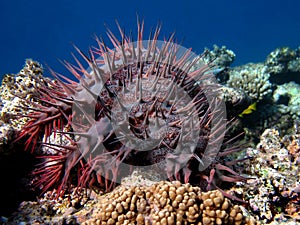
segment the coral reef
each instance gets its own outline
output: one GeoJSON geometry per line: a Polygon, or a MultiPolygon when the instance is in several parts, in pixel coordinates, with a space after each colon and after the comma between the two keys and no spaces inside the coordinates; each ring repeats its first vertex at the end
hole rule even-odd
{"type": "Polygon", "coordinates": [[[17,75],[11,74],[7,74],[3,77],[1,89],[1,93],[2,99],[7,100],[11,100],[17,96],[21,98],[27,99],[31,99],[38,96],[37,89],[40,82],[44,82],[42,81],[46,79],[43,76],[43,68],[41,64],[31,59],[27,59],[24,66],[17,75]]]}
{"type": "Polygon", "coordinates": [[[12,126],[9,125],[4,123],[4,122],[0,120],[0,153],[3,154],[9,154],[12,149],[11,150],[10,143],[14,140],[15,136],[15,131],[12,126]]]}
{"type": "Polygon", "coordinates": [[[38,87],[46,84],[51,80],[43,76],[43,68],[41,64],[31,59],[27,59],[23,68],[18,74],[8,74],[4,75],[0,89],[0,93],[2,105],[1,110],[1,120],[7,124],[11,125],[14,130],[20,130],[29,119],[25,117],[20,118],[15,116],[21,114],[26,115],[30,111],[28,107],[33,107],[34,102],[38,103],[37,99],[39,96],[38,87]]]}
{"type": "Polygon", "coordinates": [[[297,120],[300,116],[299,108],[300,102],[300,84],[298,84],[294,82],[289,82],[281,85],[277,85],[276,89],[275,89],[272,98],[273,96],[273,102],[277,105],[285,105],[287,109],[285,111],[290,110],[290,113],[293,118],[293,120],[297,120]]]}
{"type": "Polygon", "coordinates": [[[289,65],[290,62],[296,59],[297,55],[295,51],[288,47],[280,47],[282,48],[278,48],[271,52],[267,57],[265,63],[268,67],[268,71],[272,74],[282,74],[288,71],[289,65]]]}
{"type": "Polygon", "coordinates": [[[246,195],[245,198],[248,199],[253,212],[257,214],[257,219],[265,223],[269,223],[273,221],[282,221],[291,219],[295,221],[300,221],[300,190],[300,175],[299,171],[300,161],[299,134],[291,135],[287,135],[281,138],[278,131],[274,129],[266,129],[262,135],[260,142],[255,149],[251,148],[247,149],[247,154],[253,158],[245,167],[247,174],[249,174],[256,179],[249,180],[248,185],[245,185],[243,191],[246,195]]]}
{"type": "Polygon", "coordinates": [[[261,63],[253,63],[231,68],[227,71],[229,78],[224,83],[232,88],[244,91],[252,103],[256,103],[256,109],[250,115],[246,115],[241,119],[247,138],[255,143],[257,143],[259,137],[266,128],[275,128],[279,130],[281,137],[293,131],[294,124],[299,120],[299,81],[298,79],[300,72],[297,65],[299,64],[299,49],[293,50],[287,47],[283,47],[276,49],[270,53],[265,62],[261,63]]]}
{"type": "Polygon", "coordinates": [[[300,47],[294,50],[288,47],[279,47],[281,48],[277,48],[268,55],[266,59],[265,64],[267,67],[268,71],[270,74],[270,82],[276,84],[283,84],[288,82],[293,81],[299,84],[300,84],[300,80],[299,76],[300,72],[300,47]]]}
{"type": "Polygon", "coordinates": [[[281,104],[280,105],[264,103],[265,104],[257,104],[257,110],[253,112],[249,115],[244,115],[241,119],[247,139],[252,140],[255,145],[259,142],[259,138],[266,128],[276,128],[279,132],[280,136],[283,136],[294,130],[294,125],[298,119],[296,115],[292,113],[289,107],[281,104]]]}
{"type": "MultiPolygon", "coordinates": [[[[249,115],[245,115],[242,120],[243,122],[245,131],[249,139],[259,137],[265,129],[270,128],[276,128],[279,132],[280,136],[282,137],[288,134],[295,132],[295,124],[297,124],[300,118],[299,108],[300,104],[299,101],[300,85],[294,82],[290,82],[285,84],[277,85],[272,94],[272,95],[267,102],[262,102],[257,104],[256,110],[249,115]]],[[[260,140],[256,139],[255,143],[260,140]]]]}
{"type": "MultiPolygon", "coordinates": [[[[178,181],[171,182],[163,181],[158,182],[148,181],[144,178],[141,182],[142,186],[136,185],[132,183],[123,184],[107,194],[103,195],[91,195],[91,192],[80,192],[85,194],[81,195],[74,191],[71,195],[54,200],[46,193],[44,197],[37,202],[23,203],[20,207],[18,214],[14,217],[7,220],[12,224],[16,224],[21,222],[35,224],[80,224],[84,225],[99,224],[117,224],[115,225],[132,224],[197,224],[205,225],[214,224],[233,224],[237,225],[242,224],[258,224],[253,217],[246,215],[245,210],[241,206],[235,205],[218,191],[201,192],[199,187],[195,187],[188,184],[182,184],[178,181]],[[49,217],[51,214],[56,216],[49,217]],[[84,205],[84,208],[79,207],[84,205]],[[144,184],[151,184],[149,186],[144,184]]],[[[129,180],[135,179],[135,172],[129,180]]]]}
{"type": "Polygon", "coordinates": [[[73,214],[77,212],[83,208],[81,207],[86,207],[89,205],[95,204],[94,199],[96,199],[96,194],[92,191],[88,189],[76,188],[71,188],[69,193],[65,193],[63,197],[58,194],[56,190],[46,192],[42,197],[39,197],[37,201],[25,201],[20,204],[18,210],[9,217],[2,217],[3,222],[10,225],[17,224],[79,224],[73,214]]]}
{"type": "Polygon", "coordinates": [[[18,74],[6,74],[3,79],[0,89],[0,99],[1,103],[0,120],[0,170],[1,188],[0,196],[1,200],[0,209],[1,215],[9,215],[22,201],[34,198],[33,193],[28,184],[31,182],[30,173],[33,168],[33,163],[37,163],[36,162],[33,156],[24,151],[23,146],[13,142],[20,130],[28,120],[26,116],[30,111],[29,107],[38,102],[36,97],[40,95],[39,94],[36,88],[40,86],[40,82],[43,82],[49,78],[43,77],[43,67],[37,62],[30,59],[27,59],[23,68],[18,74]],[[19,117],[20,114],[24,116],[19,117]]]}
{"type": "Polygon", "coordinates": [[[159,26],[148,44],[142,43],[143,23],[138,23],[138,42],[131,41],[120,28],[121,42],[108,29],[108,35],[115,49],[109,49],[102,40],[97,40],[99,46],[91,51],[88,58],[81,50],[76,49],[86,62],[87,67],[76,58],[76,66],[66,62],[66,66],[79,82],[75,81],[51,71],[56,81],[43,76],[43,67],[37,62],[30,59],[26,60],[24,67],[18,74],[8,74],[4,76],[0,90],[1,103],[0,126],[0,178],[5,181],[0,197],[1,224],[202,224],[257,224],[262,223],[271,225],[284,224],[296,224],[300,222],[300,112],[300,48],[294,49],[287,47],[277,48],[269,54],[264,62],[252,63],[230,68],[235,56],[233,51],[215,45],[212,50],[206,49],[202,55],[194,57],[189,50],[177,57],[178,47],[170,40],[158,45],[159,26]],[[215,154],[209,166],[200,172],[199,168],[207,159],[205,150],[213,137],[212,146],[222,150],[215,154]],[[243,129],[246,137],[236,147],[230,147],[229,143],[243,129]],[[226,106],[227,119],[239,118],[230,124],[217,111],[222,111],[226,106]],[[154,165],[147,172],[137,173],[134,167],[144,167],[154,165]],[[23,199],[18,211],[8,218],[10,213],[23,199]],[[28,197],[27,188],[36,187],[34,194],[28,197]],[[36,200],[37,188],[46,193],[36,200]],[[134,171],[132,175],[123,179],[121,185],[114,189],[123,176],[130,174],[134,171]],[[240,151],[245,141],[248,145],[246,153],[240,151]],[[156,145],[149,150],[149,137],[156,145]],[[188,151],[195,141],[196,151],[188,151]],[[222,85],[216,84],[211,77],[216,77],[222,85]],[[243,206],[238,204],[235,200],[248,202],[243,206]],[[18,165],[18,171],[12,173],[14,165],[18,165]],[[27,153],[23,148],[30,149],[32,154],[27,153]],[[4,195],[9,198],[9,202],[4,201],[4,195]],[[138,151],[137,147],[141,148],[148,151],[138,151]],[[39,160],[32,160],[38,154],[39,160]],[[32,170],[38,161],[38,167],[32,170]],[[163,141],[156,143],[156,138],[163,141]],[[231,185],[224,185],[225,180],[231,185]],[[215,123],[210,122],[216,117],[215,123]],[[132,134],[140,140],[134,139],[132,134]]]}
{"type": "Polygon", "coordinates": [[[239,121],[238,125],[244,128],[246,141],[254,147],[248,149],[247,154],[252,160],[244,163],[244,167],[249,169],[244,172],[256,179],[250,179],[246,185],[240,184],[236,185],[233,189],[235,193],[244,193],[249,202],[251,207],[251,211],[258,215],[257,219],[268,224],[293,224],[299,221],[299,144],[299,91],[299,49],[294,50],[284,47],[273,50],[263,63],[252,63],[228,69],[228,80],[224,80],[224,84],[230,86],[231,88],[241,90],[250,98],[250,102],[256,102],[256,109],[249,114],[243,116],[239,121]],[[237,186],[243,186],[242,190],[238,190],[237,186]]]}
{"type": "Polygon", "coordinates": [[[268,69],[268,71],[271,75],[270,79],[272,83],[281,84],[291,81],[295,81],[299,83],[300,83],[300,79],[298,78],[297,73],[299,76],[300,70],[300,46],[299,48],[294,50],[288,47],[282,47],[276,49],[269,54],[266,59],[265,63],[268,69]]]}
{"type": "Polygon", "coordinates": [[[226,86],[225,85],[220,88],[219,96],[224,100],[226,107],[227,117],[229,118],[233,118],[242,113],[244,109],[246,109],[250,105],[252,101],[251,99],[243,90],[226,86]]]}

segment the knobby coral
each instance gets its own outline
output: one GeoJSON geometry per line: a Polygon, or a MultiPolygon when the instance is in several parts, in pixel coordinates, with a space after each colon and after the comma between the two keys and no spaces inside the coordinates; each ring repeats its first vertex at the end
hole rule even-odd
{"type": "Polygon", "coordinates": [[[189,184],[182,184],[177,181],[170,182],[162,181],[149,186],[133,186],[129,187],[125,185],[121,185],[112,192],[99,198],[98,202],[93,208],[82,215],[88,215],[89,219],[86,219],[86,216],[77,216],[78,221],[85,225],[98,224],[114,224],[118,225],[125,224],[136,224],[140,225],[155,224],[197,224],[201,225],[222,224],[247,224],[251,225],[258,224],[253,218],[244,216],[240,206],[232,204],[230,200],[224,197],[221,192],[217,190],[205,192],[201,192],[200,187],[195,187],[189,184]]]}

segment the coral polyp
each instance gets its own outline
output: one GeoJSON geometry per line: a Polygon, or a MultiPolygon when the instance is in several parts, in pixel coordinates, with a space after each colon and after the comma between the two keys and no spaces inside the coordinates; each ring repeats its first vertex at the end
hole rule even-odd
{"type": "Polygon", "coordinates": [[[42,161],[34,172],[39,178],[36,184],[45,191],[57,187],[60,192],[73,184],[80,186],[93,186],[111,190],[127,175],[137,168],[157,172],[163,179],[176,180],[198,184],[204,190],[218,188],[218,181],[238,181],[245,180],[230,168],[230,162],[221,165],[221,158],[237,150],[236,148],[226,148],[225,134],[227,127],[225,106],[218,92],[220,87],[215,81],[211,69],[214,65],[204,63],[203,58],[204,54],[199,56],[175,43],[173,34],[163,41],[159,41],[160,25],[146,40],[143,40],[144,23],[138,23],[137,42],[133,41],[132,36],[127,36],[117,23],[121,38],[117,38],[109,29],[107,33],[114,48],[110,48],[101,38],[96,38],[98,46],[90,49],[87,55],[75,47],[83,61],[75,57],[76,65],[65,62],[66,67],[78,81],[74,81],[66,76],[51,71],[56,80],[39,86],[39,102],[30,109],[29,121],[24,127],[18,139],[27,138],[27,148],[31,148],[33,152],[40,152],[42,161]],[[42,147],[44,151],[37,151],[38,146],[42,147]]]}

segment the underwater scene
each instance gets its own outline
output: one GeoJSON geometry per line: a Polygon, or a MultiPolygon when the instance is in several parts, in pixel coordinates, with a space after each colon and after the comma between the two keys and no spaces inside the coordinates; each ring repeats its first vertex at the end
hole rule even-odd
{"type": "Polygon", "coordinates": [[[87,2],[63,0],[40,3],[35,0],[28,2],[20,1],[0,2],[1,51],[0,70],[0,181],[0,224],[23,225],[31,224],[84,225],[197,225],[248,224],[289,225],[300,224],[300,15],[298,11],[300,4],[296,1],[213,1],[173,1],[107,2],[91,1],[87,2]]]}

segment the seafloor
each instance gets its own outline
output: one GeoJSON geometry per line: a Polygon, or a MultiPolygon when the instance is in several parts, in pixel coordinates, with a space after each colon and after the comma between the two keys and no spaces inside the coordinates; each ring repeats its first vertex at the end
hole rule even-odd
{"type": "Polygon", "coordinates": [[[48,77],[45,77],[43,67],[37,62],[27,59],[23,69],[18,74],[5,74],[0,88],[1,108],[0,127],[0,175],[1,183],[0,224],[177,224],[300,224],[300,218],[300,96],[300,48],[279,47],[270,53],[264,62],[250,63],[235,67],[231,66],[235,58],[234,52],[224,47],[215,46],[206,57],[209,62],[212,58],[218,69],[214,70],[216,77],[223,86],[223,96],[225,100],[228,115],[232,117],[236,115],[235,129],[242,129],[245,135],[241,141],[244,147],[243,155],[249,158],[237,164],[238,172],[249,179],[245,182],[238,182],[223,188],[226,192],[248,202],[244,204],[228,199],[219,191],[202,192],[198,187],[178,182],[161,181],[154,175],[136,171],[130,177],[124,178],[122,184],[110,193],[105,193],[86,188],[73,188],[61,197],[57,197],[56,191],[49,191],[40,196],[31,185],[34,178],[28,175],[34,166],[36,160],[28,151],[24,151],[24,143],[13,142],[27,120],[19,115],[25,113],[28,102],[34,101],[37,84],[36,79],[47,82],[48,77]]]}

